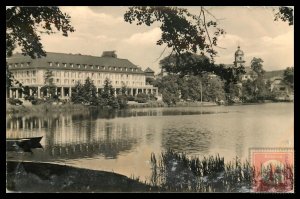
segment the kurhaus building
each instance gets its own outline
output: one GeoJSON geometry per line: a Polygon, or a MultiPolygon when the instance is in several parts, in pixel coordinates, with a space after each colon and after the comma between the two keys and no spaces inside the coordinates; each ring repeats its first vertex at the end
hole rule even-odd
{"type": "MultiPolygon", "coordinates": [[[[32,59],[28,56],[24,56],[18,53],[6,59],[9,69],[12,73],[15,79],[20,82],[24,86],[28,86],[30,94],[36,94],[38,98],[45,96],[45,93],[41,92],[41,87],[43,87],[45,80],[44,76],[46,71],[48,70],[52,71],[53,77],[53,81],[56,86],[56,94],[61,98],[67,98],[72,96],[72,88],[77,82],[84,83],[87,77],[91,78],[99,93],[102,91],[105,79],[107,78],[111,81],[112,85],[115,89],[115,94],[119,92],[121,87],[125,84],[128,89],[128,93],[134,96],[139,93],[144,93],[158,95],[158,88],[151,85],[146,85],[146,73],[139,67],[138,67],[126,59],[122,59],[118,58],[114,51],[104,51],[101,57],[77,54],[55,53],[48,52],[46,57],[32,59]]],[[[8,97],[22,98],[22,92],[20,87],[15,86],[10,89],[7,94],[8,97]]]]}

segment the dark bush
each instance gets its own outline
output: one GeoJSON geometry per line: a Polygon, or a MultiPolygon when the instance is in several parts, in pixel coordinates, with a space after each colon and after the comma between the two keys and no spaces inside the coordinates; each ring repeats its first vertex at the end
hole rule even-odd
{"type": "Polygon", "coordinates": [[[128,95],[127,98],[128,101],[134,101],[135,100],[134,96],[130,95],[128,95]]]}
{"type": "Polygon", "coordinates": [[[148,100],[148,95],[144,93],[140,93],[136,95],[135,100],[136,102],[141,103],[146,103],[148,100]]]}
{"type": "Polygon", "coordinates": [[[44,100],[40,99],[34,99],[31,101],[32,105],[38,105],[44,103],[44,100]]]}
{"type": "Polygon", "coordinates": [[[149,94],[149,99],[152,101],[156,101],[157,100],[157,96],[156,98],[154,94],[149,94]]]}
{"type": "Polygon", "coordinates": [[[12,98],[9,98],[8,101],[9,104],[14,105],[22,105],[23,103],[21,100],[12,98]]]}
{"type": "Polygon", "coordinates": [[[120,108],[122,109],[127,107],[128,105],[127,96],[125,95],[118,95],[117,97],[117,101],[119,105],[120,108]]]}

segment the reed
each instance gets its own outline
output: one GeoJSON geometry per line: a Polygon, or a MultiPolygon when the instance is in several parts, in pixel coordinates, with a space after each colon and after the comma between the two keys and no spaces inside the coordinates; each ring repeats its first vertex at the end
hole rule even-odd
{"type": "MultiPolygon", "coordinates": [[[[189,158],[185,153],[178,153],[172,150],[168,150],[161,153],[158,159],[153,152],[151,155],[150,160],[152,167],[152,172],[149,184],[153,186],[157,186],[164,190],[172,192],[250,192],[254,190],[257,191],[265,191],[269,188],[263,187],[263,183],[255,178],[255,169],[247,160],[242,162],[237,156],[234,161],[232,161],[225,163],[224,158],[218,155],[205,157],[203,159],[199,159],[199,157],[193,157],[189,158]]],[[[292,166],[286,166],[282,174],[289,177],[285,179],[290,179],[290,187],[292,187],[294,182],[292,172],[292,166]]],[[[276,187],[283,190],[284,184],[280,184],[276,187]]]]}

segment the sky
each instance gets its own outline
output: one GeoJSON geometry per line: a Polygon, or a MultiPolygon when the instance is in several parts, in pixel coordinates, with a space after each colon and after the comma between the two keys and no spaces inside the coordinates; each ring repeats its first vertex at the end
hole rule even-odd
{"type": "MultiPolygon", "coordinates": [[[[111,7],[80,7],[72,6],[70,7],[60,7],[62,11],[71,16],[71,23],[76,31],[65,37],[58,33],[51,35],[41,35],[41,41],[45,50],[49,52],[78,53],[86,55],[101,56],[103,51],[115,50],[118,58],[126,58],[143,69],[150,67],[157,73],[160,71],[159,64],[159,60],[168,55],[168,50],[159,58],[165,47],[156,45],[156,41],[159,40],[161,35],[160,24],[156,23],[150,26],[143,25],[139,26],[125,22],[123,17],[128,7],[117,6],[111,7]]],[[[218,52],[218,56],[215,63],[232,64],[234,60],[234,54],[239,44],[245,55],[246,65],[250,66],[250,62],[253,57],[261,57],[264,61],[263,66],[266,71],[284,69],[290,66],[294,66],[294,26],[289,26],[287,22],[278,21],[274,21],[274,13],[272,7],[206,7],[219,21],[219,27],[226,31],[226,35],[219,38],[218,45],[223,48],[215,48],[218,52]]],[[[185,7],[192,13],[199,13],[199,7],[185,7]]]]}

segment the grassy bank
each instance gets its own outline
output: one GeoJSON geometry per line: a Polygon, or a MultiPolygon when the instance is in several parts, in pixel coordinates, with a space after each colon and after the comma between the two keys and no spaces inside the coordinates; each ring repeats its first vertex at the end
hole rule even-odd
{"type": "Polygon", "coordinates": [[[158,189],[122,175],[115,173],[77,168],[69,166],[45,163],[21,162],[9,161],[7,163],[7,190],[14,192],[144,192],[157,191],[158,189]]]}
{"type": "Polygon", "coordinates": [[[171,150],[167,150],[157,157],[155,154],[151,154],[152,174],[147,182],[142,182],[137,178],[131,178],[112,172],[98,171],[48,163],[21,162],[11,161],[7,161],[7,190],[15,192],[257,192],[292,192],[294,185],[294,172],[293,165],[284,164],[284,167],[277,167],[273,172],[271,163],[263,168],[266,169],[264,177],[258,177],[260,175],[248,161],[242,161],[237,158],[233,161],[226,163],[223,157],[215,156],[211,156],[200,159],[197,157],[188,157],[184,154],[175,152],[171,150]],[[284,180],[278,178],[275,176],[284,176],[284,180]]]}
{"type": "Polygon", "coordinates": [[[49,113],[54,112],[63,113],[67,112],[84,111],[88,110],[88,107],[80,104],[70,104],[54,105],[46,103],[43,104],[26,106],[22,105],[17,106],[15,105],[6,104],[6,113],[14,113],[12,114],[19,113],[49,113]]]}

